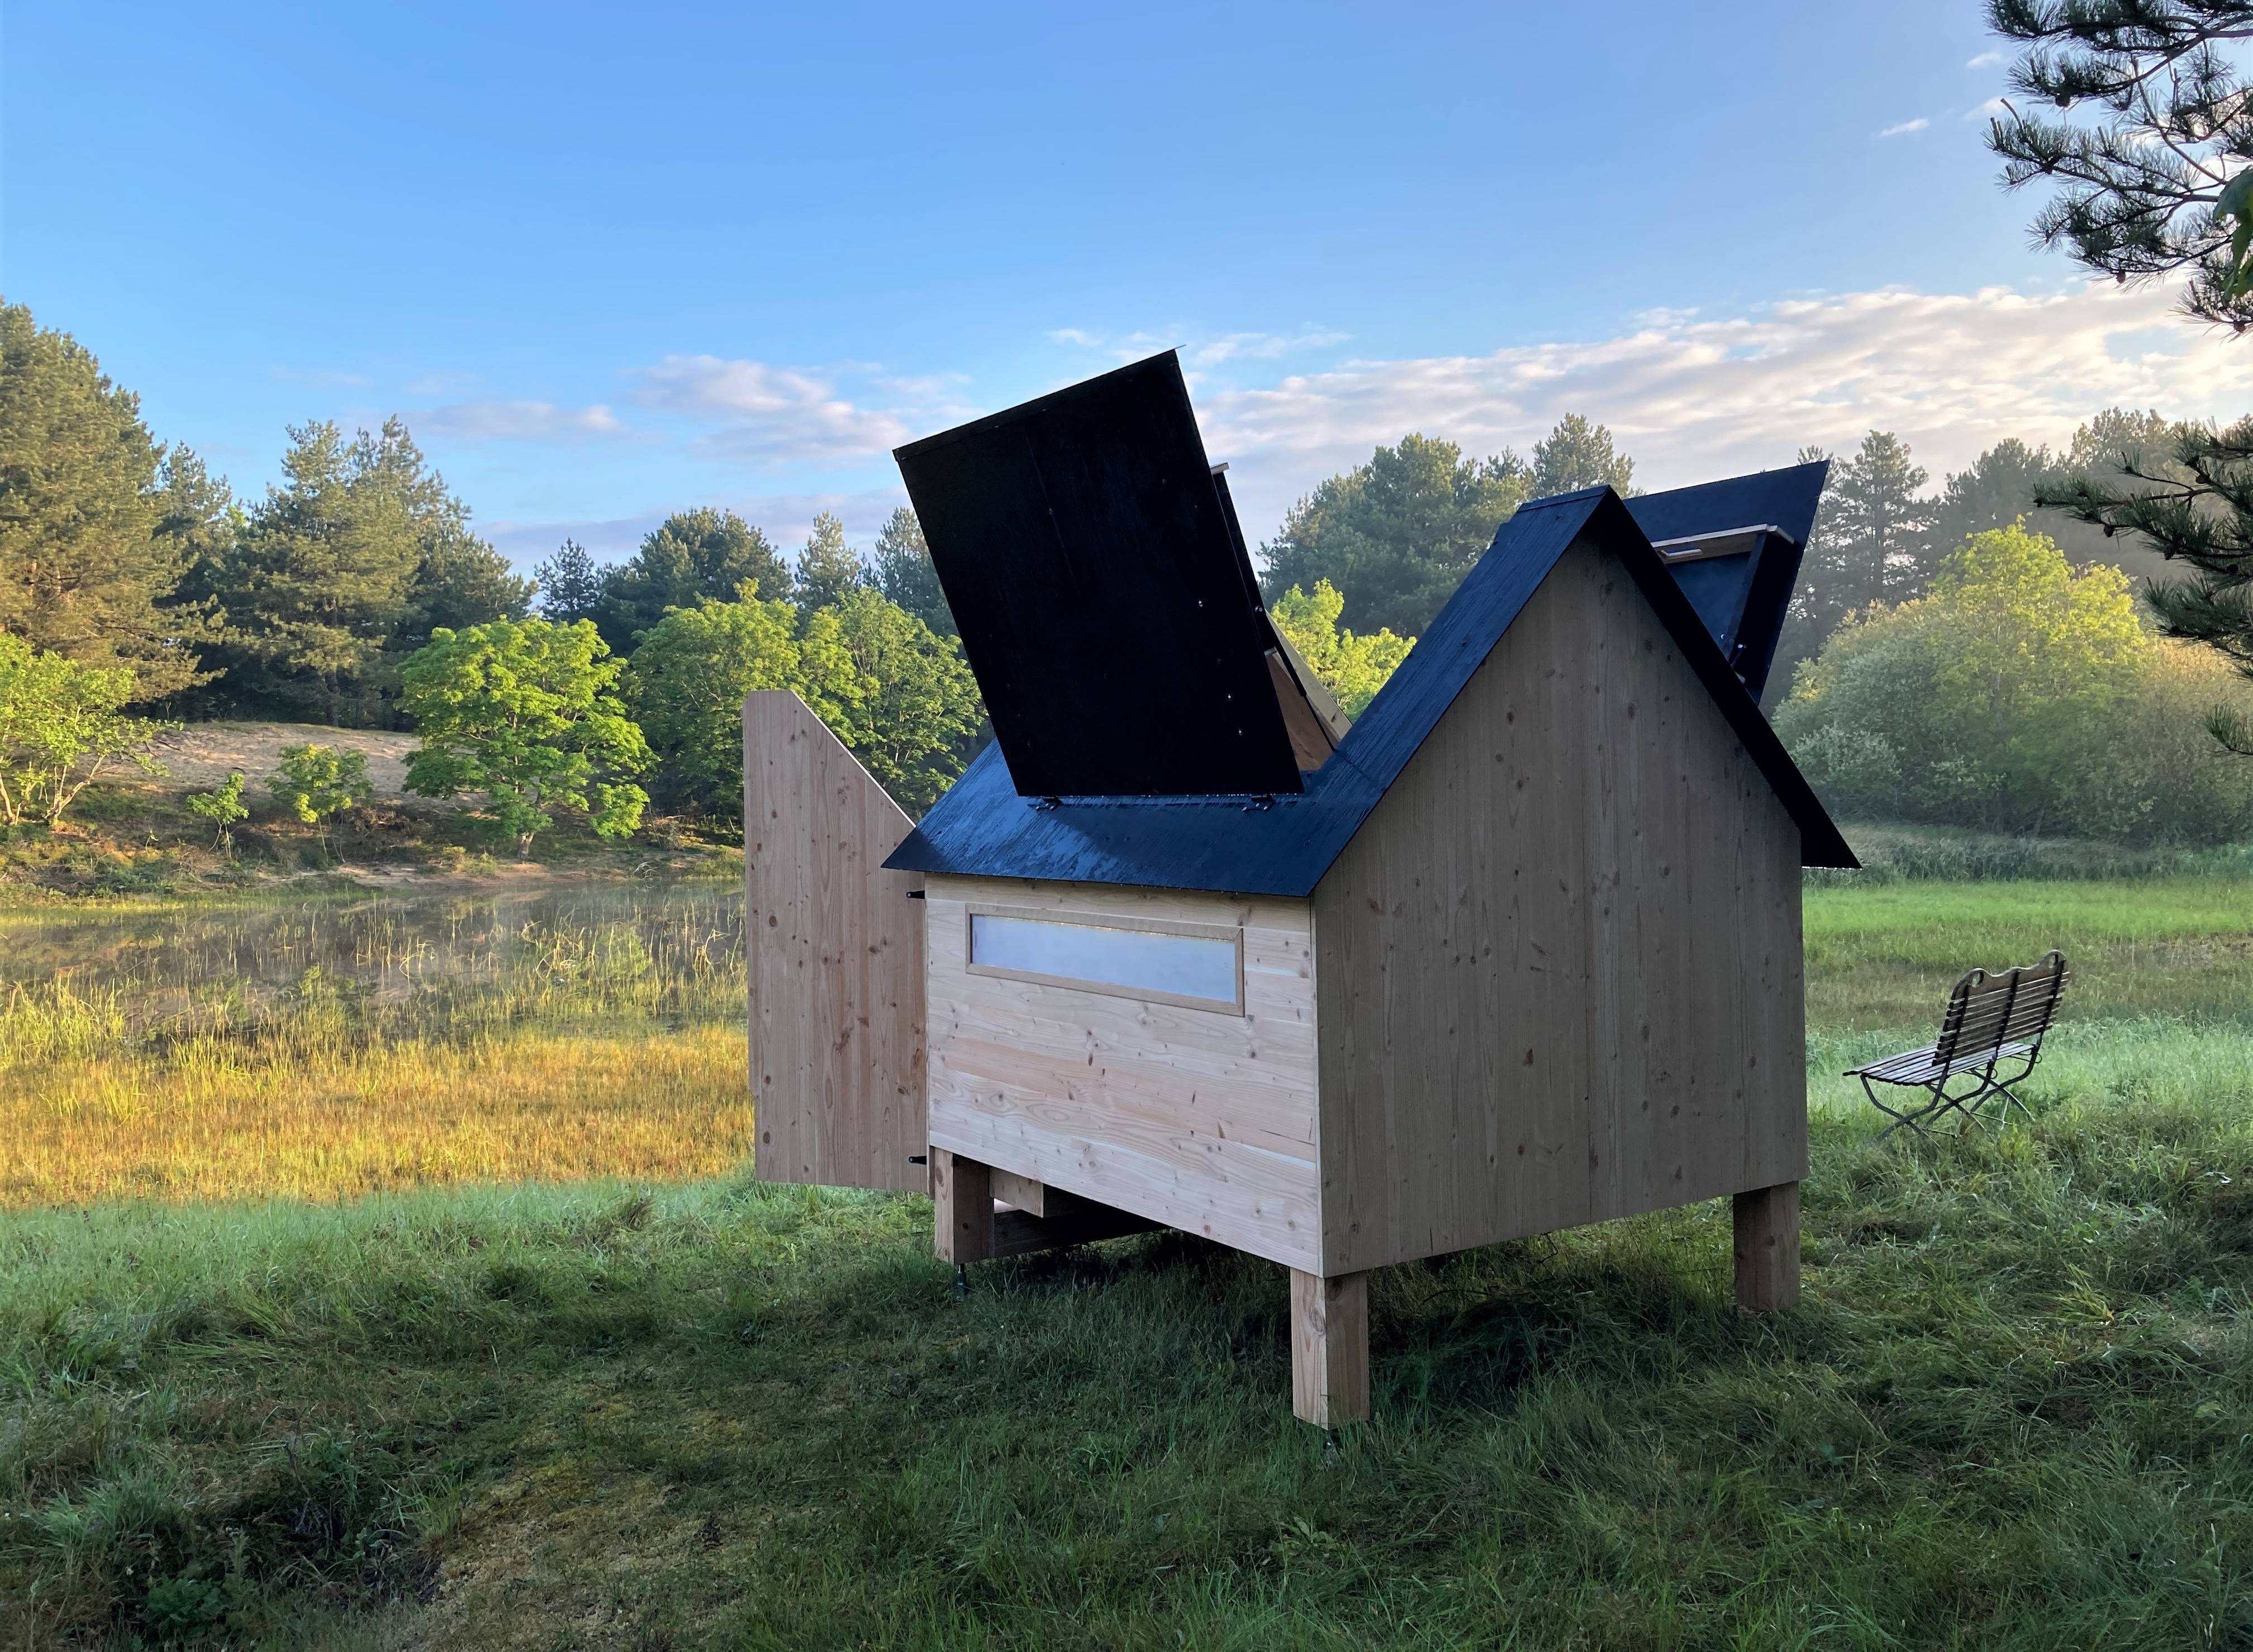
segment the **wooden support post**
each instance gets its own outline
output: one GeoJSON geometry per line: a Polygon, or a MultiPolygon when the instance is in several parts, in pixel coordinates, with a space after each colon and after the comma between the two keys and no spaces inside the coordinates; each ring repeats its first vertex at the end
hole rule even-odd
{"type": "Polygon", "coordinates": [[[1793,1306],[1800,1298],[1800,1186],[1795,1181],[1736,1194],[1733,1199],[1734,1269],[1736,1300],[1740,1309],[1761,1314],[1793,1306]]]}
{"type": "Polygon", "coordinates": [[[1299,1418],[1325,1428],[1368,1420],[1371,1406],[1366,1272],[1328,1277],[1291,1271],[1293,1410],[1299,1418]]]}
{"type": "Polygon", "coordinates": [[[935,1219],[934,1244],[938,1259],[960,1265],[988,1259],[994,1253],[994,1212],[989,1167],[932,1146],[929,1152],[935,1219]]]}

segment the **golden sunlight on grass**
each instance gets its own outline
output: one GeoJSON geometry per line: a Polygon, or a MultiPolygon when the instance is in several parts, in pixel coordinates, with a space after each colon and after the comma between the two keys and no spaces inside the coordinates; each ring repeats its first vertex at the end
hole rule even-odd
{"type": "Polygon", "coordinates": [[[707,1025],[675,1033],[626,1037],[533,1035],[464,1049],[425,1042],[372,1049],[309,1067],[192,1049],[163,1061],[116,1056],[14,1072],[0,1093],[0,1204],[52,1206],[133,1195],[185,1200],[277,1196],[324,1199],[434,1184],[611,1176],[676,1181],[727,1173],[748,1159],[753,1137],[742,1030],[707,1025]]]}

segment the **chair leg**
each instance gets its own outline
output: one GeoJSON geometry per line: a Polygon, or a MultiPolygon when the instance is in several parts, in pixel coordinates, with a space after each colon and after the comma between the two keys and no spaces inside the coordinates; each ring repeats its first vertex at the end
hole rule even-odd
{"type": "Polygon", "coordinates": [[[1939,1105],[1936,1100],[1924,1106],[1905,1112],[1895,1110],[1880,1098],[1867,1075],[1859,1075],[1866,1096],[1873,1105],[1894,1121],[1880,1132],[1877,1140],[1883,1141],[1896,1130],[1906,1126],[1919,1136],[1926,1133],[1922,1121],[1939,1105]]]}

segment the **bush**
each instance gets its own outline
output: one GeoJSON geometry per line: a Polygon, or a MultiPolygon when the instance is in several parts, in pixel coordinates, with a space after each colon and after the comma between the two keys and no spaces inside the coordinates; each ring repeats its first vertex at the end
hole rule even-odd
{"type": "Polygon", "coordinates": [[[171,725],[124,714],[121,709],[136,694],[134,673],[123,666],[87,666],[59,654],[36,650],[21,637],[0,633],[0,822],[12,826],[34,819],[53,826],[89,784],[120,758],[129,758],[148,773],[162,772],[144,750],[147,742],[171,725]]]}
{"type": "Polygon", "coordinates": [[[2253,827],[2253,764],[2232,755],[2207,729],[2215,708],[2253,705],[2247,685],[2213,652],[2159,638],[2140,620],[2124,574],[2101,565],[2075,575],[2053,541],[2018,526],[1974,536],[1949,559],[1927,596],[1850,616],[1815,659],[1802,664],[1775,727],[1828,805],[1846,816],[2137,844],[2214,844],[2236,840],[2253,827]]]}
{"type": "Polygon", "coordinates": [[[321,744],[310,743],[282,748],[280,770],[268,780],[268,788],[276,805],[303,824],[320,827],[325,842],[327,819],[341,812],[365,805],[373,795],[363,752],[321,744]]]}

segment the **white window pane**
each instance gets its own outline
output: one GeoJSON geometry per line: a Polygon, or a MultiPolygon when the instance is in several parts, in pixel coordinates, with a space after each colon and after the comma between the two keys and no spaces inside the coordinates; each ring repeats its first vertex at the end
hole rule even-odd
{"type": "Polygon", "coordinates": [[[973,913],[971,918],[971,961],[988,966],[1079,980],[1133,992],[1160,993],[1235,1003],[1238,997],[1237,944],[1233,941],[973,913]]]}

